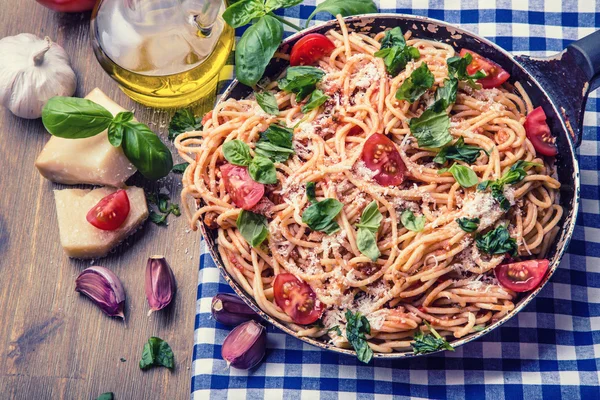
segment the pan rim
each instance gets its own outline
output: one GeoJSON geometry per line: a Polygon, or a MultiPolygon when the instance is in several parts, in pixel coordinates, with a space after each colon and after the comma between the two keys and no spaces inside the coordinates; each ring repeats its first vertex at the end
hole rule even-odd
{"type": "MultiPolygon", "coordinates": [[[[456,34],[467,35],[493,48],[507,57],[536,85],[539,90],[546,98],[559,118],[562,130],[569,143],[570,154],[566,158],[573,164],[573,186],[574,191],[571,211],[565,218],[563,236],[556,238],[554,246],[558,247],[549,269],[549,272],[537,288],[522,298],[516,305],[514,309],[507,313],[504,317],[480,331],[450,342],[453,347],[457,348],[474,340],[478,339],[499,327],[511,319],[530,303],[540,292],[554,274],[565,254],[574,232],[580,201],[580,172],[574,146],[558,107],[537,79],[531,74],[516,60],[514,55],[487,39],[464,29],[433,18],[408,14],[394,13],[377,13],[375,14],[362,14],[342,18],[346,22],[354,22],[369,19],[377,20],[382,18],[404,20],[409,19],[416,22],[437,25],[436,29],[443,28],[454,31],[456,34]]],[[[314,338],[298,336],[295,332],[283,323],[267,314],[256,305],[255,301],[230,275],[223,264],[216,244],[212,246],[204,241],[215,264],[230,287],[235,291],[237,295],[266,321],[282,331],[304,342],[320,348],[356,357],[356,351],[340,348],[314,338]]],[[[284,39],[280,47],[288,44],[310,33],[320,31],[326,28],[333,28],[338,24],[337,20],[333,19],[293,34],[284,39]]],[[[434,352],[423,354],[416,354],[409,352],[374,353],[373,358],[393,359],[419,357],[445,351],[439,350],[434,352]]],[[[241,83],[235,77],[217,101],[215,106],[230,98],[234,89],[241,83]]],[[[204,238],[208,238],[205,224],[201,222],[200,229],[204,238]]]]}

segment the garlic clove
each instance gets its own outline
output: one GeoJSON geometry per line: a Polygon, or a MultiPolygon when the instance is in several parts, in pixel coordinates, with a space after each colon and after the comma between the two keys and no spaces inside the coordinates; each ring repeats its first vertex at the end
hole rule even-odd
{"type": "Polygon", "coordinates": [[[121,282],[117,276],[111,271],[104,267],[98,266],[86,268],[76,279],[76,284],[75,291],[79,292],[88,297],[105,313],[110,316],[117,317],[125,319],[124,314],[125,293],[121,282]]]}
{"type": "Polygon", "coordinates": [[[260,317],[245,302],[235,295],[224,293],[219,293],[213,297],[211,304],[211,312],[214,319],[223,324],[231,326],[235,326],[252,319],[257,321],[260,317]]]}
{"type": "Polygon", "coordinates": [[[153,311],[157,311],[162,309],[169,305],[173,298],[176,290],[174,274],[163,256],[156,255],[149,258],[147,264],[145,278],[145,290],[147,299],[151,309],[148,313],[149,316],[153,311]]]}
{"type": "Polygon", "coordinates": [[[238,369],[250,369],[256,366],[264,358],[266,347],[266,329],[260,324],[252,320],[244,323],[233,329],[226,338],[222,346],[222,358],[227,361],[228,365],[238,369]]]}

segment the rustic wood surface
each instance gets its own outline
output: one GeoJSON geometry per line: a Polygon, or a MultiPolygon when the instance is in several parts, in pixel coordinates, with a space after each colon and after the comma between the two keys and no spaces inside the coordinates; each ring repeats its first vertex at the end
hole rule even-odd
{"type": "MultiPolygon", "coordinates": [[[[60,245],[53,191],[65,187],[45,180],[35,169],[33,162],[49,137],[40,120],[26,120],[14,116],[7,110],[0,107],[0,124],[2,172],[0,179],[0,390],[3,399],[94,399],[101,393],[113,391],[117,400],[189,399],[200,235],[189,231],[185,217],[169,217],[169,227],[159,227],[149,222],[108,257],[90,262],[73,260],[66,257],[60,245]],[[121,278],[126,291],[126,322],[107,317],[87,299],[74,291],[75,277],[89,265],[101,265],[109,268],[121,278]],[[147,258],[154,254],[164,254],[175,273],[178,291],[173,304],[167,309],[147,316],[148,307],[144,292],[144,274],[147,258]],[[150,336],[158,336],[169,342],[175,354],[176,368],[172,371],[159,367],[143,373],[138,366],[144,344],[150,336]]],[[[97,86],[125,108],[134,109],[137,119],[146,123],[165,139],[169,114],[141,106],[128,99],[98,64],[91,48],[88,34],[90,13],[62,14],[47,9],[32,0],[22,1],[0,0],[0,38],[25,32],[50,37],[66,49],[78,78],[77,96],[81,97],[97,86]]],[[[180,175],[169,176],[163,184],[176,200],[180,196],[180,175]]],[[[201,109],[206,109],[212,101],[208,99],[201,109]]],[[[134,183],[140,184],[144,180],[134,177],[134,183]]]]}

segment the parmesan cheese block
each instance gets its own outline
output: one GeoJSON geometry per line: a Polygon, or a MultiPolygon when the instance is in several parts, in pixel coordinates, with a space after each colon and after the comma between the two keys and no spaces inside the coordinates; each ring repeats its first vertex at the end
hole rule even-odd
{"type": "Polygon", "coordinates": [[[106,231],[96,228],[86,220],[86,215],[101,199],[118,189],[105,187],[92,190],[76,189],[54,190],[61,244],[68,256],[76,258],[96,258],[105,256],[124,239],[136,230],[149,215],[145,195],[143,189],[135,187],[126,188],[130,204],[130,212],[122,226],[113,231],[106,231]]]}
{"type": "MultiPolygon", "coordinates": [[[[126,180],[136,172],[136,168],[131,164],[124,154],[121,148],[115,148],[109,143],[106,130],[95,136],[83,139],[68,139],[52,136],[40,153],[35,163],[36,167],[45,178],[55,182],[67,184],[81,184],[104,185],[123,187],[126,180]]],[[[89,93],[86,98],[104,107],[114,115],[125,110],[103,93],[100,89],[96,88],[89,93]]]]}

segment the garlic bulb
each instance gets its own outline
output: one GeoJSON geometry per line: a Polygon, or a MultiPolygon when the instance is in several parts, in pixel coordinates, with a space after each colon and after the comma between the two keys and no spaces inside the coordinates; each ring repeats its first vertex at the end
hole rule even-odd
{"type": "Polygon", "coordinates": [[[48,37],[42,39],[32,34],[24,33],[0,39],[0,104],[6,107],[14,114],[23,118],[33,119],[41,117],[42,108],[49,99],[55,96],[71,96],[76,90],[76,77],[74,72],[71,68],[68,56],[62,47],[52,42],[48,37]]]}

